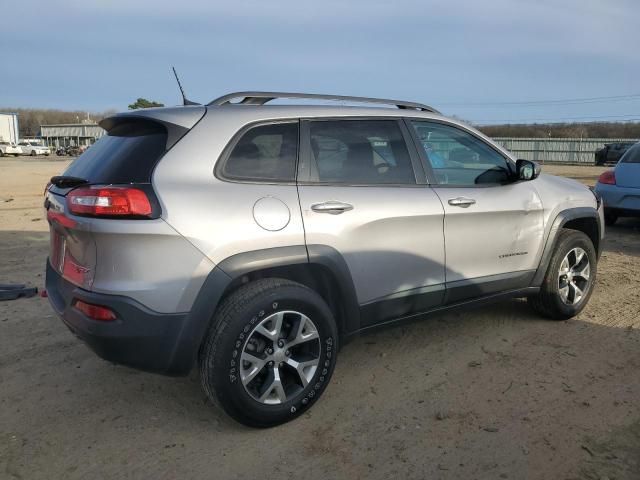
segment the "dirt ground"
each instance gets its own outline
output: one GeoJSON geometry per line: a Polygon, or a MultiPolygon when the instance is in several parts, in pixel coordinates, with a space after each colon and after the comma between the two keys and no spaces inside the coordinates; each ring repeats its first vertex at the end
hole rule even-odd
{"type": "MultiPolygon", "coordinates": [[[[568,322],[549,322],[536,317],[523,301],[516,300],[463,313],[447,314],[360,337],[342,349],[334,377],[321,400],[299,420],[267,431],[239,426],[206,402],[195,373],[187,378],[167,378],[109,364],[98,358],[73,336],[53,314],[46,299],[38,297],[0,303],[0,479],[148,478],[153,479],[201,478],[220,479],[281,477],[379,479],[640,479],[640,220],[624,220],[608,230],[605,249],[600,262],[597,286],[589,304],[580,316],[568,322]]],[[[47,226],[42,209],[42,191],[47,179],[63,170],[69,160],[46,159],[0,159],[0,283],[24,282],[41,287],[48,244],[47,226]]],[[[543,167],[545,171],[593,183],[603,167],[543,167]]]]}

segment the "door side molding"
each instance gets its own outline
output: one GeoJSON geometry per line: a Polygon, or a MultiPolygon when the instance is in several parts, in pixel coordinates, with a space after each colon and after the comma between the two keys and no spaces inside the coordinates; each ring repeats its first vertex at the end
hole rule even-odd
{"type": "Polygon", "coordinates": [[[442,305],[445,292],[445,284],[437,284],[402,291],[360,305],[361,327],[363,329],[392,320],[428,311],[442,305]]]}

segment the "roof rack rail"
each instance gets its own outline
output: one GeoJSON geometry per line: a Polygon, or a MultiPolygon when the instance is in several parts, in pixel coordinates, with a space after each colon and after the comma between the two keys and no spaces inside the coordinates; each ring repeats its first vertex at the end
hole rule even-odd
{"type": "Polygon", "coordinates": [[[419,103],[396,100],[364,97],[335,95],[283,92],[267,92],[245,91],[231,93],[220,97],[207,104],[207,106],[219,106],[229,104],[258,105],[263,105],[270,101],[283,98],[290,99],[307,99],[318,100],[347,101],[359,103],[366,103],[388,105],[393,105],[401,109],[412,109],[436,113],[441,113],[429,106],[419,103]],[[231,101],[236,99],[241,99],[235,103],[231,101]]]}

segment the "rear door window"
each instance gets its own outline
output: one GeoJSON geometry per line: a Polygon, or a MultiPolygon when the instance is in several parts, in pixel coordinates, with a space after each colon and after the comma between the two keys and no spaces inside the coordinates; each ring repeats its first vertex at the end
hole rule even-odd
{"type": "Polygon", "coordinates": [[[82,178],[93,184],[147,183],[151,181],[151,177],[154,167],[166,151],[167,137],[166,127],[158,123],[146,120],[133,120],[120,123],[112,127],[108,133],[91,146],[69,166],[63,175],[82,178]]]}
{"type": "Polygon", "coordinates": [[[327,120],[327,121],[309,121],[309,133],[312,162],[309,177],[310,182],[337,184],[364,185],[395,184],[416,184],[416,179],[408,149],[398,122],[394,120],[327,120]]]}
{"type": "Polygon", "coordinates": [[[295,182],[295,175],[298,147],[298,121],[292,122],[274,123],[256,126],[251,128],[244,133],[233,147],[229,155],[220,170],[222,177],[232,180],[242,181],[273,182],[295,182]]]}

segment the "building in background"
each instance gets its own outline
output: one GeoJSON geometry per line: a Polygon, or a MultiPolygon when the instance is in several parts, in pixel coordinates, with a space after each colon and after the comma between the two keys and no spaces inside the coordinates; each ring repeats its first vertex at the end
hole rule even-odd
{"type": "Polygon", "coordinates": [[[105,129],[94,123],[78,123],[75,124],[42,125],[40,128],[40,137],[44,140],[46,145],[54,147],[66,146],[87,146],[91,145],[106,133],[105,129]]]}
{"type": "Polygon", "coordinates": [[[16,144],[19,142],[18,115],[15,113],[0,113],[0,141],[12,143],[16,144]]]}

